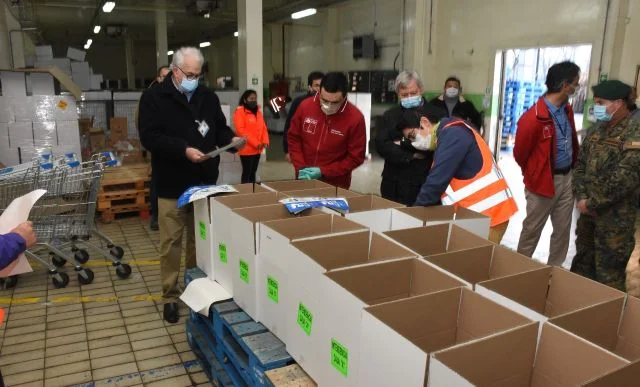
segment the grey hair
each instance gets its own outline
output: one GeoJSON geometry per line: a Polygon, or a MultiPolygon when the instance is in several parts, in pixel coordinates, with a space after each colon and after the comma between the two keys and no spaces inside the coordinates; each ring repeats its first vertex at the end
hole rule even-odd
{"type": "Polygon", "coordinates": [[[185,57],[190,56],[195,56],[200,66],[204,65],[204,59],[203,55],[199,49],[195,47],[182,47],[175,51],[173,56],[171,65],[170,66],[172,70],[176,67],[181,67],[184,65],[184,61],[185,57]]]}
{"type": "Polygon", "coordinates": [[[418,73],[414,71],[405,70],[405,71],[400,72],[396,78],[394,86],[397,94],[400,88],[404,88],[408,86],[411,82],[415,80],[418,86],[422,90],[424,90],[423,84],[421,79],[418,73]]]}

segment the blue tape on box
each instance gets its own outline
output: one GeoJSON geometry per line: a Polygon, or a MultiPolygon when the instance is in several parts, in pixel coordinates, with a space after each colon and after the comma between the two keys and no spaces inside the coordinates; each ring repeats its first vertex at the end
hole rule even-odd
{"type": "Polygon", "coordinates": [[[298,214],[305,210],[312,208],[325,207],[340,212],[349,212],[349,206],[347,200],[343,198],[332,198],[310,197],[305,197],[303,198],[290,198],[279,200],[291,214],[298,214]]]}

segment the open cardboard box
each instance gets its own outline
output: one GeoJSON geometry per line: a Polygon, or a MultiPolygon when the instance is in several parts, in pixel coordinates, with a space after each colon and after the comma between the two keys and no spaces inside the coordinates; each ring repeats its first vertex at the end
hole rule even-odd
{"type": "Polygon", "coordinates": [[[211,213],[212,230],[211,234],[213,238],[212,254],[214,275],[215,280],[226,290],[233,296],[232,278],[235,267],[229,260],[232,231],[230,222],[231,214],[234,209],[240,208],[260,206],[276,204],[282,196],[276,192],[261,192],[250,194],[239,194],[221,197],[213,197],[209,198],[209,206],[211,213]]]}
{"type": "Polygon", "coordinates": [[[291,214],[281,203],[263,206],[244,208],[240,208],[233,210],[228,219],[231,231],[231,243],[228,247],[228,265],[231,269],[232,279],[232,286],[234,301],[251,317],[255,320],[259,320],[257,301],[257,287],[256,282],[259,277],[260,267],[259,251],[260,231],[259,222],[322,214],[322,212],[316,209],[306,210],[296,215],[291,214]]]}
{"type": "Polygon", "coordinates": [[[418,255],[422,257],[450,252],[464,250],[484,246],[493,246],[491,242],[459,227],[446,223],[436,225],[384,232],[382,234],[413,251],[418,255]]]}
{"type": "Polygon", "coordinates": [[[288,321],[285,314],[287,301],[291,291],[290,286],[289,268],[286,263],[292,259],[293,249],[291,245],[291,241],[305,238],[358,231],[366,231],[366,227],[343,218],[338,215],[323,214],[311,216],[264,222],[260,224],[260,237],[259,250],[260,260],[257,284],[258,298],[258,314],[260,322],[286,343],[286,334],[289,329],[288,321]]]}
{"type": "Polygon", "coordinates": [[[327,183],[323,182],[319,180],[285,180],[281,181],[262,182],[262,186],[270,190],[278,192],[298,191],[301,190],[323,188],[335,187],[327,183]]]}
{"type": "Polygon", "coordinates": [[[385,262],[332,271],[324,274],[330,279],[325,297],[332,302],[324,304],[325,309],[322,313],[328,323],[321,325],[322,331],[318,332],[324,345],[321,354],[324,360],[321,364],[324,369],[317,381],[320,385],[337,386],[355,386],[360,372],[368,372],[358,367],[362,317],[362,312],[365,307],[425,294],[463,287],[464,283],[430,266],[420,259],[415,258],[404,260],[385,262]],[[343,364],[326,361],[332,359],[333,347],[332,343],[337,343],[345,355],[343,364]]]}
{"type": "Polygon", "coordinates": [[[388,200],[376,195],[360,195],[362,196],[348,198],[349,211],[344,214],[345,217],[370,228],[376,232],[383,232],[392,230],[391,225],[392,209],[405,207],[404,205],[388,200]]]}
{"type": "MultiPolygon", "coordinates": [[[[466,288],[458,288],[368,307],[363,314],[360,347],[360,359],[359,386],[424,386],[429,370],[429,360],[431,353],[463,343],[518,327],[530,326],[537,332],[537,324],[517,313],[501,306],[482,296],[466,288]]],[[[447,384],[440,384],[437,386],[450,386],[447,384]]]]}
{"type": "Polygon", "coordinates": [[[413,207],[395,209],[392,214],[392,229],[396,230],[447,223],[452,223],[473,233],[485,239],[488,239],[491,219],[485,215],[459,206],[449,205],[451,206],[413,207]]]}
{"type": "Polygon", "coordinates": [[[536,321],[546,322],[549,318],[554,318],[586,308],[592,308],[594,313],[605,313],[616,309],[621,310],[626,294],[558,267],[546,267],[536,270],[481,282],[476,285],[476,291],[503,305],[536,321]]]}
{"type": "Polygon", "coordinates": [[[488,280],[539,269],[546,267],[546,266],[514,251],[498,245],[489,245],[474,248],[433,255],[426,256],[425,260],[430,263],[454,276],[465,283],[473,289],[477,283],[488,280]]]}
{"type": "MultiPolygon", "coordinates": [[[[198,267],[204,271],[210,279],[215,280],[214,271],[214,250],[214,240],[212,220],[215,216],[210,209],[210,204],[209,197],[193,201],[195,238],[196,244],[196,258],[198,267]]],[[[239,192],[227,194],[225,193],[214,196],[219,197],[228,196],[238,194],[244,194],[267,191],[258,185],[250,184],[241,184],[232,186],[239,192]]]]}
{"type": "Polygon", "coordinates": [[[321,326],[328,324],[328,317],[323,313],[334,302],[327,297],[327,288],[330,281],[323,273],[332,270],[382,261],[416,257],[415,253],[380,235],[369,231],[360,231],[351,233],[298,240],[292,241],[292,254],[288,255],[290,259],[286,263],[290,281],[290,296],[287,302],[285,313],[289,327],[285,342],[289,353],[305,370],[312,378],[317,379],[324,368],[322,362],[331,360],[324,357],[326,345],[321,339],[320,332],[327,330],[321,326]]]}
{"type": "MultiPolygon", "coordinates": [[[[549,322],[569,331],[614,353],[630,361],[640,361],[640,299],[628,296],[623,311],[619,303],[609,303],[599,308],[587,308],[549,320],[549,322]]],[[[638,374],[638,382],[640,385],[640,374],[638,374]]]]}
{"type": "MultiPolygon", "coordinates": [[[[629,373],[629,362],[567,331],[546,323],[542,327],[538,342],[538,327],[531,325],[522,327],[437,352],[432,356],[429,373],[428,386],[433,387],[445,386],[450,387],[487,386],[532,387],[605,386],[615,387],[638,386],[638,374],[629,373]],[[601,384],[614,381],[616,384],[601,384]]],[[[638,370],[639,366],[635,365],[633,370],[638,370]]]]}

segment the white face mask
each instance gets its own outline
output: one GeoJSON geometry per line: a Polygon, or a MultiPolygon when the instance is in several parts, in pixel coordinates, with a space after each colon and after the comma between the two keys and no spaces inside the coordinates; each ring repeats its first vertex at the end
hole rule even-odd
{"type": "Polygon", "coordinates": [[[432,135],[430,134],[426,136],[422,136],[421,134],[417,133],[414,139],[411,144],[415,149],[423,151],[433,150],[431,147],[432,139],[432,135]]]}
{"type": "Polygon", "coordinates": [[[330,104],[322,102],[321,103],[321,110],[327,115],[333,115],[337,113],[340,108],[341,104],[330,104]]]}
{"type": "Polygon", "coordinates": [[[457,88],[451,87],[452,88],[447,88],[445,92],[445,96],[448,98],[457,98],[459,95],[459,91],[457,88]]]}

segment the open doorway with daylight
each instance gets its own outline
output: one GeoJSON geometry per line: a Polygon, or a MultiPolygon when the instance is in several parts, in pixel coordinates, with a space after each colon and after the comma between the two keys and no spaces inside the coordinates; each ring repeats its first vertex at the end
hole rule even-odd
{"type": "Polygon", "coordinates": [[[496,155],[511,155],[517,130],[517,121],[537,100],[546,90],[545,82],[548,69],[556,63],[568,60],[577,64],[581,68],[580,88],[570,101],[573,107],[576,125],[578,130],[582,129],[584,107],[587,97],[589,69],[591,57],[592,45],[578,45],[526,48],[501,50],[496,53],[496,61],[494,90],[500,90],[496,112],[497,119],[492,120],[491,125],[493,148],[496,155]]]}

